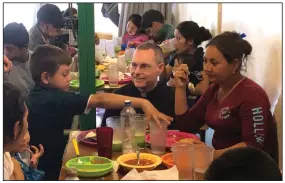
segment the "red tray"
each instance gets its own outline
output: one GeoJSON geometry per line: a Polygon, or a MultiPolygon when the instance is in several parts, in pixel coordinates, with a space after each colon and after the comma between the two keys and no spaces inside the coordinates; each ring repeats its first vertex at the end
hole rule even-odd
{"type": "MultiPolygon", "coordinates": [[[[172,130],[168,130],[167,133],[166,147],[170,148],[172,145],[174,143],[182,139],[187,138],[193,138],[199,140],[199,139],[196,135],[189,133],[181,132],[172,130]]],[[[149,143],[150,143],[150,134],[147,134],[146,137],[146,142],[149,143]]]]}
{"type": "MultiPolygon", "coordinates": [[[[123,80],[119,80],[118,84],[126,84],[131,82],[132,81],[132,77],[127,75],[124,75],[125,78],[123,80]]],[[[99,79],[105,80],[104,81],[107,85],[109,82],[108,77],[103,77],[99,79]]]]}

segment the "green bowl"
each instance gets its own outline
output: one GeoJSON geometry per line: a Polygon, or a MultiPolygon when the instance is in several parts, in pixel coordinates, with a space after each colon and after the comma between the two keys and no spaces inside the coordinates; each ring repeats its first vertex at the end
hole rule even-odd
{"type": "Polygon", "coordinates": [[[74,158],[68,161],[65,165],[68,168],[74,168],[77,170],[78,176],[79,177],[101,177],[113,171],[113,165],[111,160],[107,158],[96,156],[83,156],[85,157],[80,157],[74,158]],[[98,161],[102,164],[92,164],[90,161],[94,160],[98,161]],[[79,158],[80,160],[83,164],[78,164],[77,162],[79,158]]]}
{"type": "MultiPolygon", "coordinates": [[[[79,80],[71,80],[69,84],[69,87],[73,89],[79,89],[80,85],[79,82],[79,80]]],[[[96,79],[96,84],[95,85],[97,88],[103,86],[105,84],[104,80],[98,79],[96,79]]]]}

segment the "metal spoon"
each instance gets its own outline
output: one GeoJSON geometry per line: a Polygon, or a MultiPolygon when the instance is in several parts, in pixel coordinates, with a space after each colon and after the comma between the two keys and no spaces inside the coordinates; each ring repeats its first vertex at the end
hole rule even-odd
{"type": "Polygon", "coordinates": [[[138,146],[136,150],[137,156],[137,165],[139,165],[140,161],[140,148],[138,146]]]}

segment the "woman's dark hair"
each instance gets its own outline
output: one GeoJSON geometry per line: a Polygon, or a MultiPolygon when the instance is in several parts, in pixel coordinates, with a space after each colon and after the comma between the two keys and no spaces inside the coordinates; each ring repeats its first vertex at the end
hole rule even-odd
{"type": "Polygon", "coordinates": [[[47,72],[50,76],[54,76],[54,75],[57,71],[61,65],[70,65],[72,60],[70,56],[63,50],[55,46],[51,45],[41,45],[36,47],[36,48],[33,52],[30,59],[30,69],[32,76],[33,79],[35,83],[40,83],[41,81],[41,74],[45,72],[47,72]]]}
{"type": "Polygon", "coordinates": [[[212,36],[208,29],[205,29],[205,27],[199,27],[197,23],[192,21],[186,21],[179,23],[177,27],[176,28],[186,40],[186,41],[193,40],[194,44],[195,47],[199,46],[203,41],[206,41],[212,38],[212,36]]]}
{"type": "Polygon", "coordinates": [[[282,176],[277,164],[267,153],[259,149],[251,147],[247,147],[243,148],[239,148],[227,151],[211,163],[211,164],[205,174],[205,179],[209,181],[232,181],[230,180],[239,181],[275,181],[282,180],[282,176]]]}
{"type": "Polygon", "coordinates": [[[132,21],[132,22],[138,29],[139,31],[140,27],[140,26],[142,18],[139,14],[133,14],[129,17],[128,21],[132,21]]]}
{"type": "Polygon", "coordinates": [[[211,46],[215,46],[223,55],[227,61],[228,63],[232,63],[235,59],[241,60],[241,64],[240,68],[245,66],[244,70],[246,70],[247,59],[249,55],[250,55],[252,51],[252,47],[250,43],[246,40],[242,39],[238,33],[233,31],[233,32],[226,31],[219,35],[213,38],[206,46],[206,47],[211,46]]]}
{"type": "Polygon", "coordinates": [[[20,95],[20,90],[15,86],[9,83],[4,83],[3,86],[3,107],[4,111],[3,112],[4,117],[3,124],[4,122],[3,128],[4,144],[7,144],[9,139],[13,139],[14,137],[14,129],[15,123],[19,121],[19,125],[22,131],[23,125],[23,119],[25,111],[25,107],[24,100],[20,95]]]}

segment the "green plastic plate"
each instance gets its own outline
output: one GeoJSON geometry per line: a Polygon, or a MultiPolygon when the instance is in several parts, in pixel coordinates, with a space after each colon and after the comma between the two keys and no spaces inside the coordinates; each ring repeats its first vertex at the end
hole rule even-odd
{"type": "Polygon", "coordinates": [[[111,160],[107,158],[96,156],[83,156],[85,157],[80,157],[74,158],[68,161],[67,162],[65,166],[68,168],[74,168],[76,169],[78,173],[78,177],[101,177],[113,171],[113,165],[111,160]],[[98,162],[102,163],[100,164],[92,164],[91,161],[95,159],[98,162]],[[80,160],[83,164],[78,164],[77,162],[79,158],[80,160]]]}
{"type": "MultiPolygon", "coordinates": [[[[80,84],[79,86],[79,80],[71,80],[69,86],[71,87],[69,88],[75,89],[79,89],[80,84]]],[[[96,85],[94,86],[99,87],[100,87],[104,85],[105,84],[104,80],[98,79],[96,79],[96,85]]]]}

